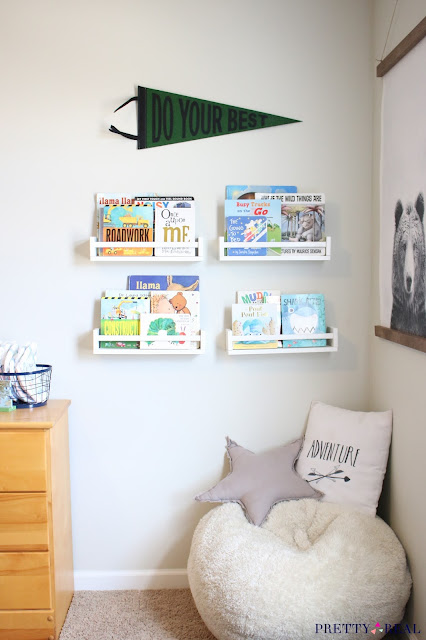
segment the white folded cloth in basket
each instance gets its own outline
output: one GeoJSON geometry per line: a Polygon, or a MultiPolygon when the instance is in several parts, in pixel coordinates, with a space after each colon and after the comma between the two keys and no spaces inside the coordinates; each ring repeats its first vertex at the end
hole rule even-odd
{"type": "Polygon", "coordinates": [[[12,392],[16,401],[23,403],[31,404],[45,402],[47,398],[48,391],[42,383],[42,379],[37,373],[37,344],[33,342],[20,346],[15,342],[0,342],[0,373],[10,374],[6,377],[12,382],[12,392]]]}

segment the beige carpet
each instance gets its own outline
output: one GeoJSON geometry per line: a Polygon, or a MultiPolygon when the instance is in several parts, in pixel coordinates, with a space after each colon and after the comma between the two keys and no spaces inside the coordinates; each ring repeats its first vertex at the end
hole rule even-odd
{"type": "Polygon", "coordinates": [[[164,589],[162,590],[132,591],[80,591],[75,593],[59,640],[215,640],[214,636],[206,628],[196,609],[189,589],[164,589]]]}

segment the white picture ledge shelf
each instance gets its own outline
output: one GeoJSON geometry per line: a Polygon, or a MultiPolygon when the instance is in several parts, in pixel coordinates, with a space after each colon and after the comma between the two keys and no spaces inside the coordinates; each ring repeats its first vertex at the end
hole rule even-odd
{"type": "Polygon", "coordinates": [[[200,355],[205,353],[205,332],[200,330],[200,335],[194,336],[159,335],[159,336],[138,335],[128,336],[111,336],[101,335],[99,329],[93,329],[93,353],[96,355],[175,355],[200,355]],[[186,349],[180,348],[170,348],[166,349],[156,348],[127,348],[101,348],[99,343],[108,341],[121,342],[133,341],[144,342],[148,341],[153,342],[195,342],[199,343],[199,347],[186,349]]]}
{"type": "Polygon", "coordinates": [[[338,329],[327,327],[327,333],[315,334],[303,337],[299,336],[282,334],[274,336],[233,336],[231,328],[226,330],[226,348],[228,355],[279,355],[300,354],[313,353],[336,352],[338,349],[338,329]],[[327,339],[327,346],[321,347],[296,347],[292,348],[282,347],[275,348],[233,349],[233,342],[249,342],[256,339],[260,339],[264,338],[270,340],[306,340],[327,339]]]}
{"type": "Polygon", "coordinates": [[[223,261],[299,261],[303,260],[318,261],[330,260],[331,256],[331,237],[327,236],[326,241],[316,242],[250,242],[225,242],[223,237],[219,237],[219,259],[223,261]],[[229,248],[261,248],[284,249],[289,252],[275,255],[257,256],[241,255],[243,256],[225,255],[225,249],[229,248]],[[317,252],[320,250],[323,251],[325,248],[325,253],[321,254],[317,252]]]}
{"type": "Polygon", "coordinates": [[[97,261],[120,262],[118,261],[133,262],[200,262],[203,258],[203,243],[201,237],[192,243],[174,243],[167,245],[156,242],[101,242],[97,241],[96,237],[90,237],[90,261],[97,261]],[[98,249],[105,248],[114,248],[112,247],[127,248],[170,248],[174,249],[179,248],[195,248],[195,256],[181,256],[177,255],[163,256],[125,256],[113,255],[105,256],[98,255],[98,249]]]}

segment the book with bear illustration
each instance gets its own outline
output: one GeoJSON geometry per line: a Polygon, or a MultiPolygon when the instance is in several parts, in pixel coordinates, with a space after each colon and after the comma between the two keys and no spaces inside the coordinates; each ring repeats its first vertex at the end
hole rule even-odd
{"type": "Polygon", "coordinates": [[[305,339],[301,340],[296,338],[301,336],[308,337],[314,334],[326,333],[326,327],[324,296],[321,294],[282,294],[281,299],[282,335],[295,335],[295,340],[283,340],[283,348],[295,348],[318,347],[326,346],[326,339],[305,339]]]}
{"type": "MultiPolygon", "coordinates": [[[[180,318],[182,316],[189,318],[189,327],[192,335],[199,335],[200,327],[200,295],[198,291],[157,291],[151,293],[150,298],[151,302],[151,306],[150,310],[151,314],[174,314],[180,318]]],[[[198,346],[196,342],[189,343],[192,349],[198,346]]]]}
{"type": "Polygon", "coordinates": [[[263,339],[269,335],[276,336],[280,334],[280,308],[279,304],[260,303],[250,304],[232,304],[232,336],[254,337],[250,342],[241,342],[237,341],[233,343],[233,349],[272,349],[277,348],[282,345],[278,340],[272,340],[268,341],[263,339]]]}

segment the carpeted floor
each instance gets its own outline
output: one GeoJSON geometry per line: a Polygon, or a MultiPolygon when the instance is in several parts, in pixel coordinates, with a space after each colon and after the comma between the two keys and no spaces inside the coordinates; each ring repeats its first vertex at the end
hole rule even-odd
{"type": "MultiPolygon", "coordinates": [[[[75,593],[59,640],[215,640],[214,636],[206,628],[196,609],[189,589],[162,589],[164,590],[130,591],[79,591],[75,593]]],[[[407,635],[391,634],[386,636],[390,640],[407,640],[407,635]]]]}
{"type": "Polygon", "coordinates": [[[164,589],[162,590],[132,591],[79,591],[75,593],[59,640],[215,640],[214,636],[206,628],[196,609],[189,589],[164,589]]]}

